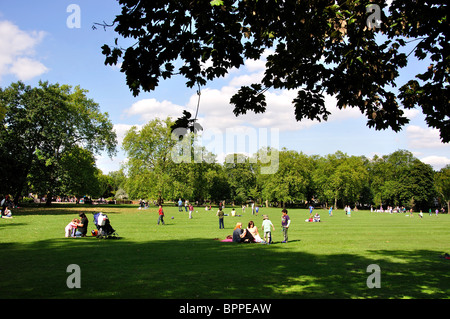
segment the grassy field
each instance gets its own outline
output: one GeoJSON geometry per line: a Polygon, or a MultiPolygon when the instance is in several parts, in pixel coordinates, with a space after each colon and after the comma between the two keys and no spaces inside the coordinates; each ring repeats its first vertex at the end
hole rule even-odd
{"type": "Polygon", "coordinates": [[[166,225],[157,225],[157,209],[138,210],[136,206],[75,206],[56,204],[52,208],[28,207],[13,210],[14,219],[0,219],[0,274],[0,298],[175,298],[179,299],[264,298],[276,299],[281,298],[450,298],[450,260],[439,258],[444,252],[450,253],[450,215],[430,216],[426,213],[422,219],[416,214],[411,218],[401,214],[353,212],[351,218],[346,217],[342,210],[336,211],[330,218],[327,211],[320,211],[322,223],[307,223],[308,211],[300,209],[289,209],[292,222],[287,245],[281,243],[281,209],[271,208],[260,209],[259,216],[252,216],[249,210],[240,217],[225,217],[225,229],[219,230],[216,214],[197,207],[192,219],[174,207],[165,207],[166,225]],[[91,236],[84,238],[64,238],[64,226],[81,211],[86,212],[90,221],[89,230],[94,229],[92,212],[102,211],[107,213],[113,226],[122,238],[118,240],[101,240],[91,236]],[[274,245],[225,243],[214,239],[231,235],[236,222],[241,221],[245,225],[252,219],[260,229],[263,214],[268,214],[275,226],[274,245]],[[69,289],[65,283],[69,275],[66,268],[71,264],[78,264],[81,270],[81,289],[69,289]],[[377,264],[381,270],[381,288],[368,289],[366,282],[368,277],[367,266],[377,264]]]}

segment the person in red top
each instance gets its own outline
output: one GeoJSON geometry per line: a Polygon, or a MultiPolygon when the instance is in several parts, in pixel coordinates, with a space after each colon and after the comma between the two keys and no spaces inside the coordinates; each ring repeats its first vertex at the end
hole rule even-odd
{"type": "Polygon", "coordinates": [[[164,219],[164,213],[162,207],[162,205],[160,205],[159,208],[159,216],[157,224],[159,225],[161,220],[163,226],[164,225],[165,225],[164,221],[163,217],[164,219]]]}

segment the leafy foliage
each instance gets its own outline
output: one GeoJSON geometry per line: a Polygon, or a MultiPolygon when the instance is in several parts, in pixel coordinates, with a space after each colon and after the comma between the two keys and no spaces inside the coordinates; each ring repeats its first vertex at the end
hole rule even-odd
{"type": "Polygon", "coordinates": [[[155,1],[121,0],[122,12],[114,20],[115,30],[120,36],[137,40],[131,47],[122,48],[116,44],[112,49],[106,43],[102,48],[106,64],[115,64],[122,58],[121,71],[126,74],[126,82],[135,97],[142,91],[154,91],[161,80],[180,74],[185,77],[187,86],[204,85],[209,81],[225,75],[230,69],[242,66],[245,59],[259,59],[265,50],[270,49],[262,82],[243,87],[231,98],[236,116],[248,112],[264,113],[266,105],[264,92],[269,89],[297,89],[299,95],[293,101],[296,119],[327,120],[329,113],[324,104],[325,94],[336,96],[338,108],[357,107],[368,119],[367,125],[378,130],[390,128],[397,132],[409,121],[400,107],[400,103],[407,109],[421,107],[429,126],[439,129],[443,142],[450,142],[449,76],[447,2],[442,0],[420,1],[397,0],[388,5],[382,0],[377,2],[381,10],[381,28],[369,28],[366,7],[372,2],[358,0],[337,2],[320,0],[308,1],[214,0],[177,0],[155,1]],[[425,72],[419,73],[395,92],[401,69],[407,66],[412,52],[418,60],[428,59],[432,62],[425,72]],[[179,59],[184,63],[176,70],[176,63],[179,59]],[[408,53],[410,43],[418,44],[408,53]]]}
{"type": "Polygon", "coordinates": [[[87,188],[81,190],[81,184],[73,180],[86,174],[91,177],[95,174],[93,154],[105,151],[111,156],[115,153],[116,135],[106,113],[101,113],[97,104],[86,96],[87,91],[77,87],[73,91],[70,86],[40,82],[38,87],[33,88],[21,82],[17,82],[4,89],[0,89],[0,103],[6,107],[6,114],[0,128],[0,153],[2,165],[2,172],[7,182],[1,185],[2,192],[13,194],[16,201],[23,191],[29,190],[39,194],[46,194],[51,200],[51,195],[60,190],[65,178],[67,187],[74,191],[73,195],[88,191],[88,181],[83,182],[87,188]]]}

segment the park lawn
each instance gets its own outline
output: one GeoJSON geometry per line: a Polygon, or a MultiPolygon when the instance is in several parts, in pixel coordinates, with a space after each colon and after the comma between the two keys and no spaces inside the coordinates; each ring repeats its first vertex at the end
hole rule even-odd
{"type": "MultiPolygon", "coordinates": [[[[425,214],[423,220],[416,214],[411,218],[401,214],[371,213],[366,211],[354,212],[347,218],[342,210],[335,211],[330,218],[327,211],[319,210],[322,218],[320,223],[306,223],[309,211],[301,209],[288,209],[292,222],[289,232],[289,243],[281,244],[281,208],[262,208],[257,216],[253,216],[249,209],[238,217],[225,216],[225,229],[218,230],[217,208],[206,212],[203,207],[195,208],[192,219],[172,205],[164,207],[166,225],[157,225],[157,207],[141,210],[131,205],[79,206],[54,203],[52,208],[26,207],[13,210],[14,219],[0,219],[0,272],[2,276],[0,283],[0,298],[168,298],[173,299],[268,298],[272,299],[285,298],[448,298],[450,291],[450,261],[439,257],[446,252],[450,253],[449,233],[450,219],[448,215],[430,216],[425,214]],[[83,210],[90,220],[89,229],[94,229],[92,212],[102,211],[107,213],[113,226],[122,238],[117,240],[102,240],[91,236],[84,238],[64,238],[64,227],[83,210]],[[274,245],[225,243],[215,239],[231,235],[236,222],[241,221],[245,225],[252,219],[260,229],[263,214],[268,214],[275,226],[274,245]],[[81,272],[81,288],[69,289],[66,282],[71,273],[66,272],[70,264],[79,265],[81,272]],[[381,288],[368,289],[367,280],[371,273],[366,270],[371,263],[379,266],[381,288]]],[[[230,214],[230,208],[226,208],[224,212],[230,214]]]]}

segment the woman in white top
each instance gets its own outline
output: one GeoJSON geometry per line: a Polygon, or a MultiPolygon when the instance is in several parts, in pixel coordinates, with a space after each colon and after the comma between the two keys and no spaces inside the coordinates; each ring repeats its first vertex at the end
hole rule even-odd
{"type": "Polygon", "coordinates": [[[248,230],[254,238],[255,242],[257,243],[264,242],[264,240],[262,240],[259,234],[257,227],[255,226],[253,221],[250,221],[248,225],[248,230]]]}

